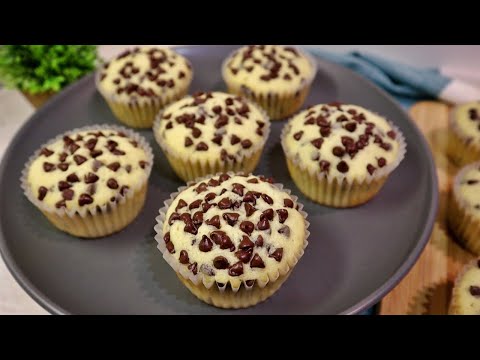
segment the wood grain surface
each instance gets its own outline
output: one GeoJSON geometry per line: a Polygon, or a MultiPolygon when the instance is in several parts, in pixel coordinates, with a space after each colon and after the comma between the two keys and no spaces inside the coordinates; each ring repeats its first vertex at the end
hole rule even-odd
{"type": "Polygon", "coordinates": [[[380,314],[388,315],[397,314],[447,314],[451,291],[455,278],[462,266],[473,258],[471,254],[464,250],[455,242],[446,225],[446,210],[448,206],[450,192],[454,176],[458,170],[447,158],[446,151],[449,133],[448,122],[449,106],[439,102],[421,102],[414,105],[410,111],[412,117],[427,139],[435,160],[439,184],[439,210],[433,232],[429,241],[421,256],[409,273],[390,294],[383,299],[380,306],[380,314]]]}

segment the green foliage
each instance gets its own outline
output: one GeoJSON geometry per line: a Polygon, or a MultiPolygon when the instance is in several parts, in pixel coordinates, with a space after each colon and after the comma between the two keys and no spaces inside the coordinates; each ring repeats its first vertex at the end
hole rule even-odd
{"type": "Polygon", "coordinates": [[[95,68],[97,57],[97,51],[96,46],[92,45],[5,45],[0,47],[0,80],[5,86],[34,94],[51,91],[56,92],[71,83],[90,72],[95,68]]]}

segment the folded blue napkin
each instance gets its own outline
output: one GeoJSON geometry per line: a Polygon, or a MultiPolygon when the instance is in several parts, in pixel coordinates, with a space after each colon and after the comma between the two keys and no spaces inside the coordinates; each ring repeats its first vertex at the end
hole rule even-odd
{"type": "Polygon", "coordinates": [[[438,69],[430,68],[419,68],[383,58],[379,56],[356,51],[344,54],[331,52],[322,49],[312,48],[308,48],[307,51],[314,55],[324,59],[344,66],[358,73],[372,81],[384,89],[397,98],[401,104],[407,107],[417,101],[427,99],[437,99],[456,104],[469,101],[480,100],[480,89],[464,81],[447,76],[441,73],[438,69]]]}

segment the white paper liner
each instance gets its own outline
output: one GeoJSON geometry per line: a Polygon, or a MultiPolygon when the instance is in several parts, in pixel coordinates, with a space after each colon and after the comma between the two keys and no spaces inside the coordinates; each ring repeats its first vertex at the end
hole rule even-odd
{"type": "Polygon", "coordinates": [[[147,141],[139,134],[131,130],[121,126],[106,124],[101,125],[94,125],[77,128],[67,131],[43,144],[28,160],[23,169],[20,180],[22,189],[26,197],[38,208],[44,212],[51,213],[61,217],[64,216],[71,218],[78,216],[85,218],[89,215],[95,216],[97,213],[97,207],[88,208],[84,207],[77,209],[71,209],[63,208],[57,209],[54,205],[49,205],[37,199],[37,197],[32,191],[28,183],[28,172],[32,163],[39,155],[42,149],[57,141],[61,140],[65,136],[84,131],[104,131],[109,130],[122,132],[130,139],[137,141],[139,147],[143,149],[146,155],[148,164],[145,168],[145,178],[141,181],[136,182],[123,196],[119,194],[119,202],[110,202],[100,206],[100,213],[104,213],[108,210],[113,212],[120,205],[125,204],[127,200],[131,200],[147,183],[153,166],[153,153],[151,148],[147,141]]]}
{"type": "MultiPolygon", "coordinates": [[[[160,147],[167,157],[169,162],[180,161],[185,169],[189,167],[201,169],[199,172],[193,169],[187,173],[201,172],[201,174],[194,176],[186,176],[177,172],[178,176],[187,181],[190,181],[196,178],[209,175],[209,169],[216,169],[215,172],[230,171],[235,164],[240,165],[237,171],[245,171],[241,165],[252,160],[257,154],[260,155],[269,137],[271,129],[271,122],[266,112],[256,104],[246,98],[242,98],[248,105],[256,109],[262,114],[265,125],[263,129],[263,139],[259,142],[254,144],[248,149],[242,149],[241,156],[236,158],[236,163],[232,160],[222,161],[220,157],[212,159],[208,158],[194,161],[188,158],[181,158],[175,148],[168,145],[160,135],[159,129],[162,121],[163,114],[168,111],[169,106],[160,111],[156,117],[153,126],[153,133],[156,140],[160,147]]],[[[180,101],[192,96],[184,96],[180,101]]],[[[182,142],[178,146],[183,147],[182,142]]]]}
{"type": "Polygon", "coordinates": [[[467,172],[473,169],[480,169],[480,160],[479,162],[473,163],[461,169],[454,179],[452,195],[453,200],[448,209],[448,220],[449,226],[456,236],[459,241],[470,251],[480,256],[480,218],[473,214],[468,203],[462,196],[460,192],[460,188],[461,182],[467,172]]]}
{"type": "Polygon", "coordinates": [[[327,175],[319,171],[315,171],[308,167],[300,161],[295,159],[295,154],[289,150],[286,141],[287,132],[290,131],[291,123],[296,115],[291,118],[283,128],[281,134],[281,144],[287,158],[303,171],[307,173],[311,176],[315,176],[320,180],[327,178],[327,181],[331,183],[336,179],[338,183],[343,183],[344,180],[351,182],[355,181],[359,183],[364,182],[368,184],[375,180],[378,180],[387,176],[395,170],[404,158],[406,153],[406,142],[402,132],[390,121],[386,120],[395,132],[396,134],[396,140],[399,144],[398,155],[394,162],[388,164],[382,168],[378,168],[371,176],[368,172],[364,179],[360,178],[349,179],[347,174],[343,174],[327,175]]]}
{"type": "Polygon", "coordinates": [[[242,48],[234,49],[224,60],[221,67],[222,77],[230,92],[243,96],[259,104],[267,111],[272,120],[279,120],[291,115],[300,109],[304,102],[309,92],[312,83],[316,76],[318,68],[317,61],[308,53],[298,47],[289,45],[308,60],[313,70],[311,76],[305,80],[305,82],[301,88],[295,88],[287,90],[283,92],[271,91],[264,92],[249,88],[247,90],[241,88],[241,84],[234,84],[229,84],[226,77],[227,65],[233,54],[242,48]],[[287,105],[291,108],[287,110],[280,108],[287,105]],[[294,96],[299,92],[299,97],[294,96]]]}
{"type": "MultiPolygon", "coordinates": [[[[119,120],[129,126],[137,128],[150,128],[154,119],[156,114],[163,108],[185,96],[187,94],[194,76],[193,66],[190,66],[191,77],[187,83],[175,87],[176,91],[163,94],[148,98],[144,97],[138,97],[133,102],[130,98],[126,99],[115,93],[105,93],[100,85],[100,78],[103,64],[97,68],[94,79],[96,87],[99,92],[104,98],[117,118],[119,120]]],[[[184,59],[191,65],[191,62],[181,54],[175,53],[184,59]]],[[[116,56],[115,54],[109,61],[115,60],[116,56]]]]}
{"type": "Polygon", "coordinates": [[[468,139],[470,136],[464,133],[460,128],[455,120],[456,114],[460,105],[457,105],[450,110],[449,115],[449,124],[452,131],[449,135],[448,147],[447,147],[449,158],[458,166],[463,166],[476,161],[480,160],[480,143],[476,143],[475,141],[469,141],[468,139]]]}
{"type": "MultiPolygon", "coordinates": [[[[218,173],[214,175],[209,175],[190,182],[185,186],[178,188],[177,192],[171,194],[170,198],[164,202],[164,206],[159,211],[160,215],[156,217],[157,223],[154,228],[156,233],[155,240],[159,243],[157,247],[163,255],[166,262],[172,267],[175,272],[196,285],[202,284],[206,289],[210,289],[215,282],[219,291],[226,291],[228,283],[224,283],[222,287],[218,286],[215,276],[207,277],[200,271],[195,275],[183,265],[171,254],[166,250],[166,246],[163,240],[163,228],[167,212],[170,206],[178,195],[183,191],[198,182],[204,181],[213,177],[221,175],[223,173],[218,173]]],[[[305,224],[305,236],[302,249],[295,255],[291,259],[283,268],[279,268],[275,271],[265,272],[262,278],[256,279],[253,286],[247,286],[245,282],[242,283],[245,289],[250,290],[256,285],[261,288],[265,288],[269,282],[275,282],[279,277],[287,275],[294,267],[303,255],[304,251],[308,244],[308,238],[310,234],[308,228],[310,224],[307,219],[308,215],[303,209],[303,204],[300,203],[295,195],[292,195],[290,189],[285,189],[281,183],[272,184],[291,197],[294,202],[298,205],[298,210],[304,218],[305,224]]],[[[236,293],[240,288],[240,286],[233,286],[230,280],[231,289],[236,293]]],[[[235,172],[227,172],[228,175],[235,176],[235,172]]],[[[248,174],[248,176],[262,176],[260,175],[248,174]]]]}
{"type": "Polygon", "coordinates": [[[461,296],[461,291],[466,289],[461,289],[459,285],[464,276],[466,272],[473,268],[477,268],[477,264],[480,258],[473,260],[468,263],[464,266],[456,277],[453,286],[451,299],[448,310],[448,315],[465,315],[461,308],[459,304],[459,299],[461,296]]]}

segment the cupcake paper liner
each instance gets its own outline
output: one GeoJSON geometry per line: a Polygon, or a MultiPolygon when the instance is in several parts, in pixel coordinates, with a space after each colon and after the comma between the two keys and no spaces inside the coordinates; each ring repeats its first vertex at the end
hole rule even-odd
{"type": "MultiPolygon", "coordinates": [[[[164,206],[159,211],[159,215],[156,219],[157,223],[154,228],[156,233],[155,240],[159,243],[157,247],[163,255],[163,257],[178,275],[184,285],[196,296],[201,300],[207,303],[224,308],[243,308],[252,306],[266,299],[279,289],[282,283],[286,280],[293,269],[304,253],[304,251],[308,244],[307,240],[310,234],[308,230],[309,224],[307,220],[308,215],[303,209],[303,204],[299,203],[297,197],[291,194],[290,190],[284,188],[282,184],[278,183],[272,184],[280,190],[288,194],[298,206],[298,210],[304,218],[305,224],[305,236],[303,242],[303,246],[292,258],[289,262],[285,261],[278,269],[266,271],[262,278],[258,278],[252,286],[249,286],[243,281],[233,278],[222,286],[218,285],[214,276],[208,276],[200,271],[195,275],[183,265],[171,254],[166,250],[166,246],[163,240],[163,228],[167,212],[170,206],[179,194],[190,186],[214,176],[219,176],[221,173],[201,178],[196,181],[189,182],[186,186],[181,187],[164,202],[164,206]]],[[[229,176],[235,176],[234,172],[228,172],[229,176]]]]}
{"type": "Polygon", "coordinates": [[[461,290],[459,284],[466,272],[475,267],[477,267],[477,263],[480,259],[476,259],[471,261],[466,265],[462,269],[455,279],[450,303],[449,305],[448,312],[449,315],[465,315],[460,305],[461,290]]]}
{"type": "Polygon", "coordinates": [[[228,92],[237,95],[243,96],[260,105],[267,113],[271,120],[280,120],[292,115],[300,109],[309,93],[312,84],[317,72],[317,62],[309,54],[298,48],[295,49],[308,59],[313,69],[312,76],[306,80],[303,86],[292,91],[278,92],[263,92],[255,89],[247,88],[241,85],[232,84],[227,82],[225,74],[227,70],[227,62],[238,49],[235,50],[225,58],[222,64],[222,76],[228,88],[228,92]]]}
{"type": "Polygon", "coordinates": [[[480,168],[480,161],[469,165],[465,167],[459,172],[455,178],[451,198],[450,205],[448,208],[448,224],[450,228],[454,233],[458,241],[471,252],[477,255],[480,255],[480,219],[472,215],[465,200],[460,195],[460,182],[464,174],[474,168],[480,168]]]}
{"type": "Polygon", "coordinates": [[[351,207],[360,205],[368,201],[378,193],[389,176],[397,167],[404,158],[406,153],[406,143],[403,135],[398,128],[390,122],[388,122],[397,134],[397,140],[399,143],[399,151],[396,160],[382,168],[377,169],[373,175],[368,174],[364,179],[356,179],[349,181],[346,175],[326,176],[319,172],[313,171],[299,161],[295,159],[295,154],[291,153],[287,147],[285,141],[290,125],[290,121],[282,128],[281,141],[286,158],[287,166],[291,176],[297,186],[305,196],[318,203],[323,205],[341,208],[351,207]]]}
{"type": "Polygon", "coordinates": [[[450,112],[449,122],[451,130],[448,137],[447,152],[448,156],[454,164],[461,167],[476,161],[480,161],[480,145],[465,137],[455,120],[455,113],[458,107],[454,107],[450,112]]]}
{"type": "Polygon", "coordinates": [[[168,145],[160,135],[158,131],[161,123],[163,114],[166,109],[164,109],[158,113],[153,125],[153,132],[156,140],[165,155],[171,166],[179,177],[186,182],[194,180],[198,178],[228,171],[250,173],[254,171],[260,161],[261,155],[270,133],[270,121],[268,116],[265,111],[253,103],[249,102],[249,106],[254,107],[260,111],[263,116],[263,120],[265,123],[262,141],[254,145],[249,149],[243,149],[243,155],[235,161],[229,160],[223,162],[220,158],[214,159],[201,159],[193,162],[189,157],[185,158],[178,156],[176,150],[168,145]]]}
{"type": "Polygon", "coordinates": [[[96,125],[73,129],[63,133],[45,143],[29,158],[22,171],[20,180],[22,189],[25,195],[47,218],[51,223],[61,230],[78,237],[91,238],[106,236],[121,230],[134,220],[142,208],[144,203],[148,186],[148,179],[152,169],[153,163],[153,155],[151,147],[143,137],[131,130],[121,126],[111,125],[106,124],[104,125],[96,125]],[[91,209],[85,208],[81,208],[77,210],[62,208],[58,209],[43,202],[39,201],[28,184],[28,172],[32,163],[38,156],[42,148],[47,147],[51,144],[62,139],[66,135],[77,132],[86,131],[98,131],[101,130],[108,130],[124,132],[128,138],[135,140],[138,144],[146,153],[148,164],[145,169],[145,180],[136,184],[117,202],[111,202],[91,209]]]}
{"type": "Polygon", "coordinates": [[[151,128],[158,112],[166,106],[184,97],[188,92],[193,76],[193,69],[191,80],[183,86],[176,89],[176,92],[169,95],[164,94],[153,98],[136,100],[132,101],[123,99],[116,94],[107,94],[102,91],[100,85],[100,75],[101,71],[97,69],[95,76],[95,83],[97,89],[103,97],[118,120],[128,126],[135,128],[151,128]]]}

